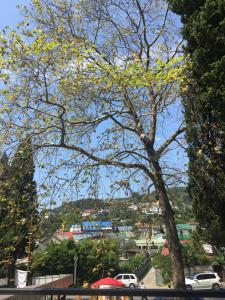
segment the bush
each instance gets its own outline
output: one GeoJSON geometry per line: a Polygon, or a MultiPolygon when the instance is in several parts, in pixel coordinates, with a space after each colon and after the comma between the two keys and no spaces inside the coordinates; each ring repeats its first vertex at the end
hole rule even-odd
{"type": "Polygon", "coordinates": [[[172,279],[172,274],[171,261],[170,256],[164,256],[160,254],[162,253],[158,253],[154,255],[152,259],[152,266],[156,268],[160,268],[161,269],[161,273],[163,277],[164,281],[165,284],[169,283],[172,279]]]}
{"type": "Polygon", "coordinates": [[[144,254],[136,254],[136,255],[131,257],[126,261],[121,263],[120,266],[121,272],[126,273],[134,273],[135,270],[144,262],[146,258],[144,254]]]}

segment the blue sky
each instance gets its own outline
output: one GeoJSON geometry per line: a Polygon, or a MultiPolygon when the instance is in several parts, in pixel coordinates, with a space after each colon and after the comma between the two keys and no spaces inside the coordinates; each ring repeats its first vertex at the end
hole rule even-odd
{"type": "Polygon", "coordinates": [[[26,5],[30,3],[30,0],[1,0],[0,20],[0,28],[1,30],[6,26],[8,25],[13,27],[17,24],[16,23],[22,20],[22,17],[17,7],[17,5],[21,4],[26,5]]]}

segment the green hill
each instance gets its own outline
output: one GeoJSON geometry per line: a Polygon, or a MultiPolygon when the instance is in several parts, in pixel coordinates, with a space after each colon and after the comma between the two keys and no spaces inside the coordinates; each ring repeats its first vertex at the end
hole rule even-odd
{"type": "MultiPolygon", "coordinates": [[[[136,222],[140,221],[145,222],[150,222],[150,221],[154,222],[153,218],[158,221],[162,222],[161,217],[157,215],[153,216],[144,214],[141,212],[143,207],[146,203],[150,204],[157,201],[157,197],[155,192],[153,192],[148,195],[142,195],[135,193],[131,196],[126,198],[108,199],[103,200],[97,199],[83,199],[75,201],[65,202],[61,205],[51,210],[43,211],[42,213],[43,217],[42,228],[43,234],[51,233],[63,226],[65,230],[68,230],[72,224],[81,223],[84,219],[81,214],[82,211],[89,209],[94,210],[94,215],[84,218],[87,219],[92,220],[96,219],[107,220],[117,219],[119,224],[119,220],[126,220],[126,225],[132,225],[136,222]],[[137,205],[139,211],[133,211],[129,207],[132,205],[137,205]]],[[[192,203],[185,187],[174,187],[167,190],[175,215],[177,223],[187,222],[192,217],[192,203]]]]}

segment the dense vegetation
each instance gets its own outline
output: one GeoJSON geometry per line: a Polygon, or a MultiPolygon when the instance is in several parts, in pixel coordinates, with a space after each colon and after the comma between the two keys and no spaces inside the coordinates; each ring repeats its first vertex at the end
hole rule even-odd
{"type": "MultiPolygon", "coordinates": [[[[34,252],[32,258],[31,269],[33,276],[69,273],[73,275],[74,269],[74,256],[78,256],[77,267],[77,285],[80,286],[86,281],[90,283],[103,277],[113,276],[120,271],[119,262],[120,253],[118,241],[109,239],[103,240],[90,240],[86,239],[77,244],[72,240],[64,241],[58,244],[49,244],[46,249],[42,251],[34,252]]],[[[138,263],[131,264],[135,269],[138,263]]]]}
{"type": "Polygon", "coordinates": [[[224,246],[225,241],[225,237],[223,233],[225,229],[225,220],[224,216],[225,206],[225,191],[224,187],[225,175],[225,78],[225,41],[224,37],[225,33],[225,1],[221,0],[169,0],[172,10],[180,15],[183,23],[182,33],[185,40],[185,52],[190,61],[190,65],[187,71],[187,75],[189,79],[189,84],[185,93],[183,93],[183,103],[185,110],[185,118],[187,125],[186,136],[188,144],[189,166],[189,189],[196,217],[200,224],[201,235],[213,244],[219,246],[224,246]]]}
{"type": "Polygon", "coordinates": [[[38,214],[38,210],[36,184],[34,177],[35,168],[34,165],[34,154],[32,145],[30,139],[24,139],[18,146],[15,154],[12,159],[11,164],[5,152],[2,156],[0,163],[0,242],[1,246],[0,257],[0,268],[8,270],[8,277],[9,283],[13,286],[15,266],[16,259],[25,257],[30,255],[31,251],[34,249],[35,239],[39,219],[38,214]]]}
{"type": "MultiPolygon", "coordinates": [[[[202,247],[199,243],[200,242],[192,241],[193,242],[182,245],[182,255],[185,267],[189,268],[192,267],[203,265],[207,265],[209,263],[209,259],[207,255],[204,251],[202,247]]],[[[163,277],[165,283],[167,283],[171,282],[172,278],[171,260],[169,256],[165,256],[163,255],[159,252],[160,253],[155,254],[152,260],[152,265],[157,268],[161,268],[161,273],[163,277]]]]}

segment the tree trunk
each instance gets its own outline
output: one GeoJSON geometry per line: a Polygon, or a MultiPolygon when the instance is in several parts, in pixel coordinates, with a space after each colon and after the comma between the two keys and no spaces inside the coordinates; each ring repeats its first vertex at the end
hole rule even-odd
{"type": "Polygon", "coordinates": [[[15,286],[15,260],[13,263],[8,266],[8,287],[10,288],[14,288],[15,286]]]}
{"type": "Polygon", "coordinates": [[[155,173],[155,178],[154,185],[159,198],[160,207],[161,207],[164,220],[166,229],[168,245],[169,248],[172,265],[173,280],[173,284],[174,288],[185,288],[184,267],[182,257],[181,249],[181,245],[179,241],[175,221],[174,216],[168,197],[163,179],[163,176],[158,161],[154,161],[153,166],[155,173]]]}

